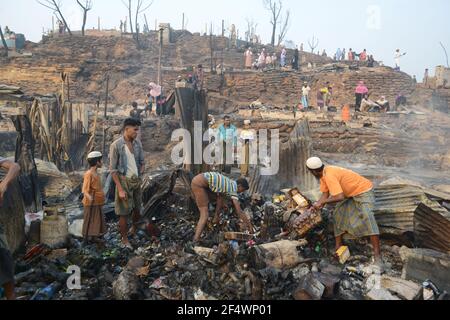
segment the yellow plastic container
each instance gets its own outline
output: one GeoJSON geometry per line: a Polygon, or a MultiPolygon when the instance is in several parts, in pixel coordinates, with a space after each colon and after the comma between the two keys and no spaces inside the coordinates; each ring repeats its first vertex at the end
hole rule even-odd
{"type": "Polygon", "coordinates": [[[349,248],[347,246],[343,246],[339,248],[336,253],[339,258],[339,262],[342,264],[344,264],[347,262],[351,255],[350,254],[349,248]]]}

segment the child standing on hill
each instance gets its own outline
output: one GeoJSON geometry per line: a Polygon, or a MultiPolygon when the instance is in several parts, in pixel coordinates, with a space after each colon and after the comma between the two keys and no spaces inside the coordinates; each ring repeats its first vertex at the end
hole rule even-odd
{"type": "Polygon", "coordinates": [[[84,220],[82,233],[85,242],[92,240],[96,242],[102,241],[100,239],[106,232],[106,225],[104,216],[102,212],[102,208],[105,202],[105,196],[102,188],[100,175],[99,177],[97,170],[102,167],[102,154],[99,152],[93,152],[88,155],[88,161],[90,168],[85,174],[84,177],[82,192],[84,196],[83,200],[84,210],[84,220]]]}

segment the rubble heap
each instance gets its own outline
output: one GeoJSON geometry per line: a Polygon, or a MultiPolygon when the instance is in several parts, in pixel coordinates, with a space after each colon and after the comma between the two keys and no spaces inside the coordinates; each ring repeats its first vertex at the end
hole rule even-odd
{"type": "MultiPolygon", "coordinates": [[[[201,243],[197,245],[185,241],[193,237],[198,214],[188,209],[191,200],[186,192],[178,193],[179,187],[175,187],[147,216],[149,222],[142,225],[136,237],[131,240],[135,251],[120,249],[120,238],[114,216],[109,215],[108,229],[104,245],[83,245],[78,237],[71,236],[67,243],[55,248],[40,245],[32,249],[24,256],[20,256],[17,263],[17,292],[20,299],[61,299],[65,300],[100,299],[201,300],[272,299],[283,300],[296,299],[301,300],[342,299],[346,300],[369,299],[410,300],[423,299],[423,288],[419,281],[430,280],[443,290],[447,290],[444,281],[448,281],[448,274],[440,273],[433,277],[428,273],[422,274],[414,273],[408,261],[416,256],[408,255],[398,247],[383,246],[383,257],[386,262],[384,276],[378,275],[379,271],[370,261],[371,247],[364,241],[352,243],[350,247],[351,256],[343,265],[333,258],[334,245],[329,222],[331,212],[323,211],[318,220],[310,218],[311,212],[307,209],[310,201],[294,189],[273,199],[268,199],[257,195],[240,197],[241,204],[256,227],[256,237],[240,233],[240,224],[231,210],[225,212],[219,225],[209,224],[201,243]],[[66,271],[71,265],[81,269],[81,288],[74,290],[67,289],[66,283],[70,275],[66,271]],[[375,290],[372,284],[381,276],[381,288],[375,290]],[[409,280],[402,279],[402,271],[409,280]],[[405,262],[408,269],[403,269],[405,262]]],[[[162,180],[154,176],[159,185],[163,184],[162,180]]],[[[147,183],[148,188],[154,188],[155,184],[147,183]]],[[[438,259],[449,259],[444,255],[440,255],[438,259]]],[[[168,173],[160,173],[164,178],[168,173]]]]}

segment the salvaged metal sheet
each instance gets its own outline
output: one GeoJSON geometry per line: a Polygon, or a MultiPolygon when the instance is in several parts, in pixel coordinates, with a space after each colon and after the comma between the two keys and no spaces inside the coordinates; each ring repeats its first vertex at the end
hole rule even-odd
{"type": "Polygon", "coordinates": [[[420,247],[432,249],[450,254],[450,212],[443,208],[436,202],[430,202],[429,204],[421,203],[415,211],[414,220],[415,243],[420,247]]]}

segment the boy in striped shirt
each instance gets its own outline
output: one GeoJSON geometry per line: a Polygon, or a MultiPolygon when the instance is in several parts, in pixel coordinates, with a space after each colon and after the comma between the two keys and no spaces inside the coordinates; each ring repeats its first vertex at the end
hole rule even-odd
{"type": "Polygon", "coordinates": [[[209,206],[210,198],[217,194],[217,205],[214,219],[214,223],[218,223],[220,218],[219,213],[225,207],[224,196],[230,196],[239,219],[244,223],[249,232],[253,232],[253,227],[248,217],[243,212],[240,206],[238,194],[244,192],[249,189],[249,185],[246,179],[242,178],[236,181],[233,180],[219,173],[213,172],[207,172],[209,173],[200,174],[195,177],[192,182],[192,190],[195,196],[195,199],[200,212],[200,218],[195,232],[194,242],[198,242],[200,239],[209,217],[209,206]]]}

